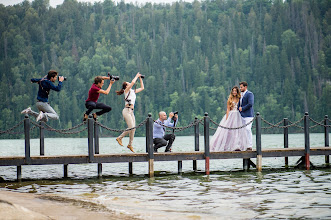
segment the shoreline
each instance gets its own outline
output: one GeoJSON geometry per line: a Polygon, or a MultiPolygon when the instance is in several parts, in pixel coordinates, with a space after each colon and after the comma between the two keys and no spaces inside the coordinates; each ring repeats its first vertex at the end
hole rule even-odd
{"type": "Polygon", "coordinates": [[[71,219],[83,220],[101,219],[116,220],[114,219],[123,220],[136,219],[136,217],[114,212],[101,205],[90,202],[79,201],[72,199],[68,199],[55,195],[41,195],[37,194],[16,192],[0,190],[0,220],[21,219],[30,220],[71,219]]]}

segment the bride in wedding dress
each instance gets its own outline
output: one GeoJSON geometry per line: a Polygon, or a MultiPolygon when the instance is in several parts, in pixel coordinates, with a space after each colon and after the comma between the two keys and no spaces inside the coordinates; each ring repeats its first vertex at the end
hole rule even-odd
{"type": "MultiPolygon", "coordinates": [[[[210,146],[210,152],[225,151],[247,151],[248,141],[247,136],[244,128],[238,129],[227,129],[220,127],[218,127],[215,133],[211,139],[210,146]]],[[[243,121],[241,116],[238,110],[238,103],[241,97],[238,86],[234,86],[232,89],[227,102],[227,111],[220,123],[221,126],[228,128],[235,128],[243,126],[243,121]]]]}

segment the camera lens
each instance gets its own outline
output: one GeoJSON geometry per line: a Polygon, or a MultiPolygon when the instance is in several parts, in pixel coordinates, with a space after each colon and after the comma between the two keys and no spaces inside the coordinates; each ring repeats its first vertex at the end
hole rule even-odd
{"type": "Polygon", "coordinates": [[[145,75],[143,75],[139,76],[143,79],[145,78],[145,75]]]}

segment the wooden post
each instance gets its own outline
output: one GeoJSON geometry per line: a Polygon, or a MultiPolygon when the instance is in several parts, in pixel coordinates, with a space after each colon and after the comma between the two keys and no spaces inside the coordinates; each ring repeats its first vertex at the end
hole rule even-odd
{"type": "Polygon", "coordinates": [[[24,122],[24,126],[25,142],[25,162],[26,164],[30,164],[31,163],[30,150],[30,124],[29,117],[27,116],[25,116],[24,122]]]}
{"type": "Polygon", "coordinates": [[[182,174],[182,161],[178,161],[178,174],[182,174]]]}
{"type": "Polygon", "coordinates": [[[94,158],[94,154],[93,141],[93,122],[94,124],[92,117],[93,116],[89,116],[87,125],[88,127],[88,155],[90,164],[92,161],[93,163],[94,158]]]}
{"type": "Polygon", "coordinates": [[[99,127],[97,123],[96,122],[92,122],[94,123],[94,140],[95,154],[99,154],[99,127]]]}
{"type": "Polygon", "coordinates": [[[40,127],[40,132],[39,130],[40,134],[40,155],[43,156],[44,156],[44,131],[43,126],[44,128],[45,124],[44,122],[41,122],[39,123],[40,127]]]}
{"type": "Polygon", "coordinates": [[[309,116],[308,112],[306,112],[304,118],[304,129],[305,145],[305,164],[306,170],[310,170],[310,147],[309,130],[309,116]]]}
{"type": "Polygon", "coordinates": [[[17,180],[19,183],[22,179],[22,174],[21,170],[22,170],[21,166],[17,166],[17,180]]]}
{"type": "Polygon", "coordinates": [[[131,162],[129,162],[129,174],[132,175],[133,173],[133,163],[131,162]]]}
{"type": "MultiPolygon", "coordinates": [[[[328,120],[328,115],[325,115],[324,123],[325,127],[324,126],[325,142],[325,147],[329,147],[329,133],[328,128],[327,126],[329,125],[328,120]]],[[[326,155],[325,158],[325,162],[328,167],[329,165],[329,155],[326,155]]]]}
{"type": "Polygon", "coordinates": [[[102,164],[100,163],[98,163],[98,168],[97,166],[98,172],[98,178],[101,178],[102,176],[102,164]]]}
{"type": "Polygon", "coordinates": [[[148,154],[148,167],[149,177],[154,177],[154,157],[153,140],[153,120],[150,113],[148,116],[146,124],[146,147],[148,154]]]}
{"type": "MultiPolygon", "coordinates": [[[[94,148],[95,154],[99,154],[99,126],[94,120],[93,124],[94,122],[94,148]]],[[[97,166],[98,174],[98,178],[101,178],[102,176],[102,164],[100,163],[99,162],[97,166]]]]}
{"type": "Polygon", "coordinates": [[[209,126],[210,118],[208,117],[208,113],[205,113],[204,122],[204,138],[205,162],[205,169],[206,175],[209,175],[210,173],[210,162],[209,164],[210,159],[210,155],[209,140],[209,126]]]}
{"type": "Polygon", "coordinates": [[[259,172],[262,171],[262,152],[261,135],[261,117],[259,112],[257,112],[256,117],[256,145],[257,157],[257,161],[256,165],[257,169],[259,172]]]}
{"type": "MultiPolygon", "coordinates": [[[[199,123],[196,123],[194,127],[195,141],[195,151],[199,151],[199,123]]],[[[197,161],[195,160],[193,160],[193,169],[196,173],[197,169],[197,161]]],[[[196,118],[195,116],[195,122],[199,121],[198,120],[197,116],[196,118]]]]}
{"type": "Polygon", "coordinates": [[[68,164],[64,164],[64,178],[68,178],[68,164]]]}
{"type": "MultiPolygon", "coordinates": [[[[288,148],[288,127],[285,127],[284,130],[284,148],[288,148]]],[[[283,125],[286,126],[288,125],[288,120],[289,119],[285,118],[283,120],[283,125]]],[[[285,167],[288,168],[288,157],[285,157],[285,167]]]]}

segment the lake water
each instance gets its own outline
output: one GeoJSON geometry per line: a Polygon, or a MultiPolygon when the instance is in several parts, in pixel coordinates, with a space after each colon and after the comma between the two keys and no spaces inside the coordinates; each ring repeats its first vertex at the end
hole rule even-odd
{"type": "MultiPolygon", "coordinates": [[[[331,169],[325,167],[325,156],[311,156],[311,161],[316,167],[309,171],[293,168],[300,157],[289,157],[289,163],[292,168],[284,168],[284,158],[262,158],[263,172],[257,172],[254,168],[247,172],[242,171],[242,159],[211,160],[210,165],[211,175],[204,175],[204,161],[198,161],[198,168],[201,172],[196,173],[192,172],[192,161],[183,161],[183,175],[177,175],[177,161],[165,162],[155,162],[156,177],[147,179],[148,167],[147,162],[139,163],[133,163],[133,176],[128,175],[128,163],[110,164],[103,164],[103,179],[97,179],[97,164],[68,165],[68,171],[69,179],[63,179],[63,165],[22,166],[22,178],[28,180],[17,183],[11,180],[16,180],[16,167],[0,167],[0,176],[7,181],[0,184],[0,190],[5,190],[34,193],[48,195],[57,195],[65,198],[92,202],[117,213],[123,213],[144,219],[248,219],[265,218],[269,219],[290,218],[316,218],[331,219],[331,169]]],[[[45,155],[62,155],[87,154],[87,138],[47,138],[45,142],[45,155]]],[[[14,156],[24,156],[24,140],[0,140],[0,156],[14,156]]],[[[128,149],[117,144],[114,138],[100,138],[100,154],[113,153],[129,153],[128,149]]],[[[194,136],[177,136],[172,151],[194,151],[194,136]]],[[[283,146],[283,135],[271,134],[273,135],[262,135],[262,148],[278,148],[283,146]]],[[[305,142],[302,134],[289,134],[289,147],[303,147],[305,142]]],[[[312,147],[324,146],[324,134],[311,134],[310,143],[312,147]]],[[[136,137],[134,141],[135,152],[145,152],[145,137],[136,137]]],[[[31,155],[39,155],[39,140],[34,138],[31,142],[31,155]]],[[[203,150],[203,138],[200,136],[200,149],[203,150]]],[[[123,142],[127,145],[128,137],[123,142]]]]}

